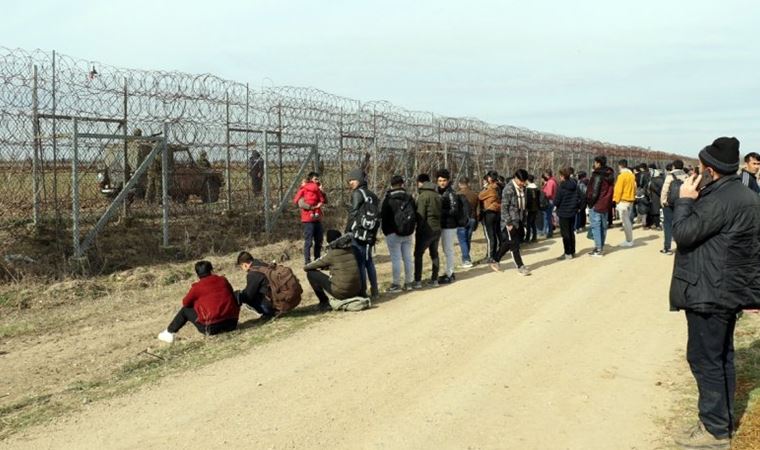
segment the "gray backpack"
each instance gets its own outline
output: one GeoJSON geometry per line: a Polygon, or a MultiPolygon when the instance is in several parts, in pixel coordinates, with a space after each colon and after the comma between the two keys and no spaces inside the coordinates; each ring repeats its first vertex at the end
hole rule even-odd
{"type": "Polygon", "coordinates": [[[360,297],[359,296],[341,300],[333,298],[329,298],[329,303],[333,310],[338,311],[359,311],[367,309],[371,307],[371,302],[370,298],[360,297]]]}

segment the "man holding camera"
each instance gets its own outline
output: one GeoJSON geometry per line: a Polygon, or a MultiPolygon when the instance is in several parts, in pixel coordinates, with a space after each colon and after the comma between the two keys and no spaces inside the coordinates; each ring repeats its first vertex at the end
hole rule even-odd
{"type": "Polygon", "coordinates": [[[327,203],[327,197],[323,190],[319,179],[320,175],[316,172],[310,172],[293,199],[293,202],[300,208],[301,216],[301,220],[304,230],[304,263],[308,265],[311,261],[311,250],[313,242],[315,260],[320,258],[324,232],[322,225],[322,206],[327,203]]]}
{"type": "Polygon", "coordinates": [[[737,172],[739,165],[739,141],[735,138],[721,137],[699,152],[701,176],[694,176],[684,181],[673,207],[673,237],[678,245],[670,291],[670,310],[685,310],[688,331],[687,358],[698,388],[699,421],[675,442],[683,448],[730,449],[732,435],[735,430],[734,401],[736,386],[733,338],[737,315],[740,310],[760,307],[758,296],[760,279],[760,197],[743,186],[737,172]]]}

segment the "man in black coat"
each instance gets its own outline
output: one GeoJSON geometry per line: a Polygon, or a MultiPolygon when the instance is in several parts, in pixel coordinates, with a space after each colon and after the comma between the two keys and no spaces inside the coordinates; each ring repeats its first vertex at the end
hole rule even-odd
{"type": "Polygon", "coordinates": [[[730,441],[735,425],[734,413],[735,377],[733,337],[738,310],[759,307],[760,249],[760,200],[757,195],[743,186],[737,173],[739,165],[739,140],[724,137],[716,140],[699,153],[701,175],[686,180],[680,190],[680,198],[674,203],[673,236],[678,246],[670,291],[671,310],[685,310],[688,329],[687,359],[699,390],[699,422],[675,442],[684,448],[730,448],[730,441]]]}

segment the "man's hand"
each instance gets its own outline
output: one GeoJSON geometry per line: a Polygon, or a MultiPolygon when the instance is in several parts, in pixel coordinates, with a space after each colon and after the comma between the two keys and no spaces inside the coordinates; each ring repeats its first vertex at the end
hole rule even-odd
{"type": "Polygon", "coordinates": [[[513,229],[513,225],[509,224],[511,225],[507,225],[507,227],[506,227],[509,232],[511,232],[513,229]]]}
{"type": "Polygon", "coordinates": [[[679,198],[689,198],[695,200],[698,198],[699,192],[698,188],[702,178],[701,174],[697,176],[689,178],[683,182],[679,192],[679,198]]]}
{"type": "Polygon", "coordinates": [[[320,202],[319,203],[312,207],[312,209],[318,209],[322,207],[324,203],[320,202]]]}

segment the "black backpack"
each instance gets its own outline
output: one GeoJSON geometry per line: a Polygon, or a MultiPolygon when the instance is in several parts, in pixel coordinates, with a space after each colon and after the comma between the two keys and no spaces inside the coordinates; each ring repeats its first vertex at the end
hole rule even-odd
{"type": "Polygon", "coordinates": [[[470,217],[470,206],[469,202],[466,197],[462,194],[457,194],[456,197],[457,206],[456,219],[458,227],[465,227],[468,225],[470,217]]]}
{"type": "Polygon", "coordinates": [[[358,189],[365,200],[360,207],[356,217],[351,227],[352,236],[359,241],[364,242],[371,245],[375,242],[377,231],[380,225],[380,219],[381,217],[379,205],[375,197],[367,194],[363,188],[358,189]]]}
{"type": "Polygon", "coordinates": [[[587,199],[588,186],[586,184],[579,181],[578,184],[578,199],[577,208],[579,211],[583,211],[586,209],[588,200],[587,199]]]}
{"type": "Polygon", "coordinates": [[[543,191],[539,191],[539,209],[543,211],[547,209],[549,205],[549,201],[544,192],[543,191]]]}
{"type": "Polygon", "coordinates": [[[387,201],[395,203],[393,219],[398,236],[408,236],[414,233],[416,225],[416,208],[412,196],[408,194],[404,193],[403,196],[391,196],[387,201]]]}
{"type": "Polygon", "coordinates": [[[667,203],[669,207],[673,208],[676,201],[680,196],[680,189],[683,184],[683,180],[682,180],[671,174],[673,178],[669,187],[667,195],[667,203]]]}

